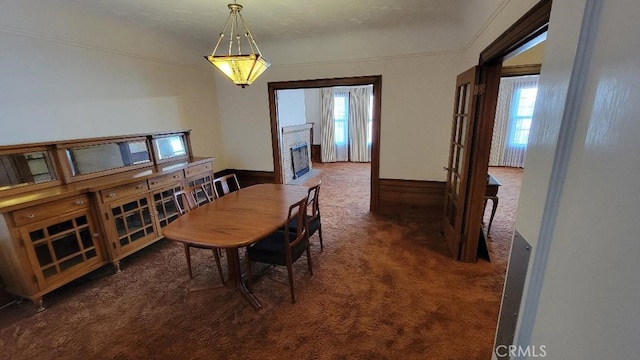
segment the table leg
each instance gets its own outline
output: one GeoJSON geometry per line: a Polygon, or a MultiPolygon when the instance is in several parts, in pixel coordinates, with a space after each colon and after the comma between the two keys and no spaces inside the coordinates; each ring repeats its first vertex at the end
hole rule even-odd
{"type": "Polygon", "coordinates": [[[490,197],[490,200],[491,198],[493,203],[492,205],[492,209],[489,224],[487,230],[487,236],[489,235],[491,226],[493,220],[497,209],[498,203],[498,198],[497,196],[490,197]]]}
{"type": "Polygon", "coordinates": [[[249,302],[256,310],[261,308],[261,305],[258,301],[248,290],[242,279],[242,271],[239,256],[238,248],[228,248],[226,250],[229,272],[229,284],[235,284],[236,287],[249,302]]]}

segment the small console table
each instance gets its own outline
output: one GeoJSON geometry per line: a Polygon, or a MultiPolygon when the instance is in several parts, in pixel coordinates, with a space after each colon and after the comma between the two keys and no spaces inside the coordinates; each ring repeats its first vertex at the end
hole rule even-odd
{"type": "Polygon", "coordinates": [[[492,174],[488,174],[487,178],[487,182],[484,202],[483,213],[486,209],[487,204],[488,200],[492,200],[492,206],[490,219],[487,230],[487,236],[489,236],[490,231],[493,220],[497,209],[498,203],[498,195],[497,197],[499,187],[502,185],[492,174]]]}

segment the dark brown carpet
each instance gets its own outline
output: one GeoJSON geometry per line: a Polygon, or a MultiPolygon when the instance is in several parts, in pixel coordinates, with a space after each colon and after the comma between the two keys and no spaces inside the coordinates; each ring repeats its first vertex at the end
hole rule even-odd
{"type": "MultiPolygon", "coordinates": [[[[285,267],[266,267],[255,280],[253,291],[264,307],[257,312],[236,292],[224,289],[190,292],[183,245],[163,240],[123,260],[121,274],[113,275],[111,267],[106,266],[46,296],[44,313],[37,313],[29,301],[0,310],[0,351],[2,359],[490,359],[513,223],[521,170],[490,169],[505,184],[500,190],[500,204],[488,246],[492,256],[492,263],[480,259],[475,265],[451,261],[439,231],[439,219],[407,220],[379,217],[368,212],[369,166],[365,164],[316,164],[322,171],[321,205],[325,250],[320,252],[317,235],[312,236],[314,276],[308,276],[304,255],[294,267],[297,303],[291,305],[285,267]]],[[[211,251],[194,251],[194,272],[200,282],[216,282],[211,251]]]]}

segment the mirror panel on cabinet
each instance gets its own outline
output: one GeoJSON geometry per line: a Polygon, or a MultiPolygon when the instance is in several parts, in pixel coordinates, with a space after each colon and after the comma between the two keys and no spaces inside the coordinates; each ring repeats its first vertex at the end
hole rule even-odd
{"type": "Polygon", "coordinates": [[[57,185],[59,182],[57,178],[55,167],[49,152],[47,148],[30,148],[8,152],[0,152],[0,191],[6,191],[25,188],[32,189],[36,184],[38,188],[57,185]]]}
{"type": "Polygon", "coordinates": [[[152,141],[156,157],[156,162],[161,163],[188,158],[189,155],[188,150],[188,146],[186,142],[184,134],[175,134],[171,135],[154,137],[152,141]]]}
{"type": "Polygon", "coordinates": [[[153,164],[148,144],[146,138],[116,140],[109,142],[79,144],[67,147],[62,150],[67,162],[70,179],[68,181],[73,181],[83,179],[149,166],[153,164]]]}

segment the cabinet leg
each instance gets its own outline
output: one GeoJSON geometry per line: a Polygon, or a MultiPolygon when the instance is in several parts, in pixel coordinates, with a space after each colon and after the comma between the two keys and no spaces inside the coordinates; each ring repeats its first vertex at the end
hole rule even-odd
{"type": "Polygon", "coordinates": [[[39,298],[31,300],[36,307],[36,312],[39,312],[37,313],[44,311],[45,309],[43,305],[43,298],[41,297],[39,298]]]}
{"type": "Polygon", "coordinates": [[[120,267],[120,263],[119,261],[115,261],[112,263],[114,268],[115,274],[118,274],[122,272],[120,267]]]}

